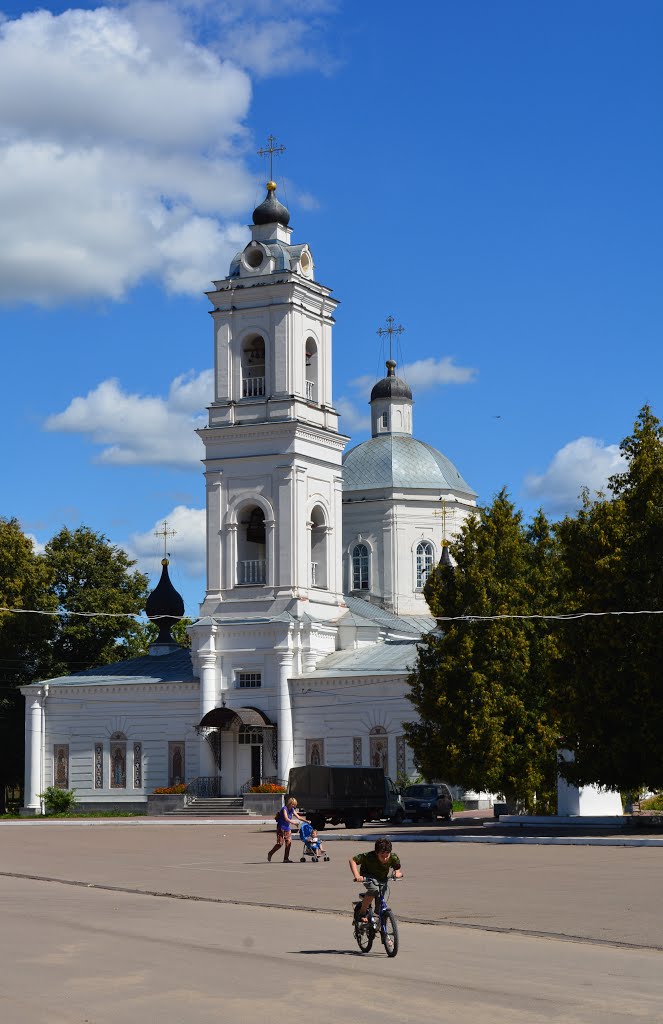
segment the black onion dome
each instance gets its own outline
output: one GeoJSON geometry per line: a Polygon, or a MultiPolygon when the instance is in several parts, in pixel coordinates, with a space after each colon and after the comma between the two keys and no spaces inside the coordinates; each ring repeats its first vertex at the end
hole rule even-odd
{"type": "Polygon", "coordinates": [[[184,616],[184,603],[182,597],[175,589],[170,580],[168,570],[168,559],[164,558],[162,562],[162,573],[159,583],[147,598],[145,609],[147,616],[159,626],[159,635],[154,643],[161,644],[170,644],[174,643],[171,633],[172,626],[184,616]]]}
{"type": "Polygon", "coordinates": [[[454,568],[449,551],[448,545],[446,543],[443,545],[441,557],[439,561],[439,566],[442,567],[446,566],[454,568]]]}
{"type": "Polygon", "coordinates": [[[412,393],[408,384],[403,380],[395,375],[396,362],[390,359],[386,362],[387,370],[387,376],[375,384],[371,393],[371,400],[383,398],[398,398],[412,400],[412,393]]]}
{"type": "Polygon", "coordinates": [[[278,223],[284,226],[288,225],[290,218],[290,211],[275,197],[276,184],[271,181],[267,183],[267,195],[265,199],[253,212],[253,221],[254,225],[265,225],[274,223],[278,223]]]}

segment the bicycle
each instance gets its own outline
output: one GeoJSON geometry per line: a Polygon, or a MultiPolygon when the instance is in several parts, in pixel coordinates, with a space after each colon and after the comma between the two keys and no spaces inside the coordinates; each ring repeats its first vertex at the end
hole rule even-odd
{"type": "MultiPolygon", "coordinates": [[[[388,882],[380,882],[376,881],[378,891],[375,897],[375,912],[372,906],[368,909],[366,922],[360,921],[359,916],[362,899],[354,902],[353,927],[355,939],[362,953],[367,953],[371,950],[375,936],[379,934],[388,957],[392,958],[397,955],[399,945],[398,926],[395,916],[392,911],[387,905],[385,898],[388,882]]],[[[392,881],[397,876],[391,875],[392,881]]]]}

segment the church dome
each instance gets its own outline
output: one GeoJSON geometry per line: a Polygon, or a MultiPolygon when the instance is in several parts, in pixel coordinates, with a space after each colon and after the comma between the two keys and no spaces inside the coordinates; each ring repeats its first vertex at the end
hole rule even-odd
{"type": "Polygon", "coordinates": [[[182,597],[175,589],[170,579],[168,571],[168,559],[164,558],[162,562],[162,572],[160,580],[156,588],[151,592],[146,601],[145,610],[147,617],[158,625],[159,633],[155,644],[173,644],[174,642],[170,632],[173,625],[184,616],[184,605],[182,597]]]}
{"type": "Polygon", "coordinates": [[[475,496],[474,492],[448,458],[431,446],[408,435],[388,434],[373,437],[350,450],[343,460],[343,493],[364,492],[368,490],[417,489],[431,491],[452,490],[475,496]]]}
{"type": "Polygon", "coordinates": [[[264,225],[278,223],[284,226],[288,225],[290,218],[290,212],[276,197],[275,193],[276,189],[276,184],[271,181],[267,183],[267,195],[265,199],[253,212],[253,221],[254,225],[264,225]]]}
{"type": "Polygon", "coordinates": [[[408,384],[402,379],[395,375],[395,371],[396,363],[391,359],[387,361],[387,368],[388,372],[387,376],[376,383],[371,392],[370,401],[383,398],[395,398],[412,400],[412,392],[408,384]]]}

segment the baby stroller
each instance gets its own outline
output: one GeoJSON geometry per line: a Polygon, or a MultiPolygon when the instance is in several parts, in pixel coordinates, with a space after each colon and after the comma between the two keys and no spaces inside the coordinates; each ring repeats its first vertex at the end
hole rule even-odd
{"type": "Polygon", "coordinates": [[[312,862],[316,862],[324,856],[324,861],[331,860],[327,854],[322,855],[320,850],[321,842],[318,837],[312,837],[313,829],[312,825],[307,822],[300,824],[299,833],[304,845],[300,862],[305,862],[307,856],[311,856],[312,862]]]}

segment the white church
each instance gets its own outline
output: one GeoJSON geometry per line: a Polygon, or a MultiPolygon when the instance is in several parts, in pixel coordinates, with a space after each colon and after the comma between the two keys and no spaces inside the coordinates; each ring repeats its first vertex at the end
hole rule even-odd
{"type": "Polygon", "coordinates": [[[313,254],[307,243],[292,244],[288,210],[276,197],[276,185],[269,181],[266,199],[253,211],[252,239],[209,293],[214,330],[214,389],[207,426],[198,431],[205,448],[207,587],[199,618],[189,627],[192,649],[179,648],[170,638],[169,621],[182,614],[182,604],[168,577],[167,563],[145,610],[164,624],[148,655],[25,686],[26,710],[25,813],[41,813],[40,793],[49,785],[74,789],[81,805],[143,807],[155,788],[186,783],[198,795],[238,795],[261,781],[287,780],[290,767],[310,763],[382,766],[391,777],[415,771],[402,724],[415,718],[406,683],[421,635],[436,626],[422,593],[427,576],[443,555],[441,509],[453,507],[453,533],[476,505],[476,494],[445,455],[413,437],[412,392],[391,358],[370,395],[372,437],[343,454],[349,439],[340,433],[332,390],[334,299],[330,289],[316,280],[313,254]]]}

